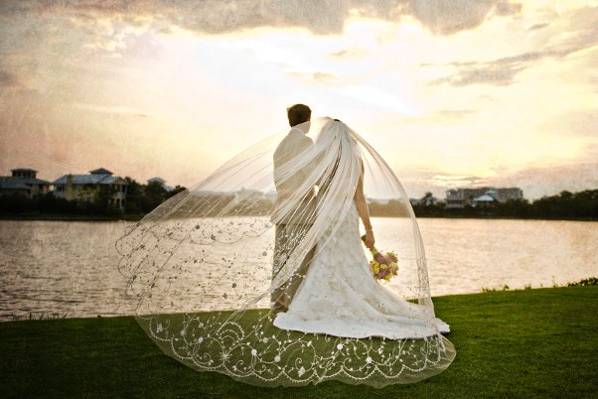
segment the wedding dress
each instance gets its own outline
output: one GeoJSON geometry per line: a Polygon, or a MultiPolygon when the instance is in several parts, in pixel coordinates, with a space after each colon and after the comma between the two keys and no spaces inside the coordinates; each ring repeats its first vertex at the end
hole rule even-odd
{"type": "MultiPolygon", "coordinates": [[[[289,132],[268,137],[235,156],[195,186],[177,193],[127,229],[115,244],[120,255],[119,270],[126,278],[126,294],[135,309],[135,321],[165,354],[198,371],[219,372],[246,383],[264,386],[301,386],[331,380],[381,387],[396,383],[412,383],[440,373],[452,363],[456,349],[442,333],[450,331],[448,325],[435,316],[430,290],[423,242],[407,194],[387,163],[363,138],[345,124],[330,118],[312,118],[311,129],[315,136],[314,145],[302,144],[300,151],[291,144],[274,163],[275,150],[289,132]],[[396,251],[400,270],[390,283],[374,280],[359,233],[359,222],[354,196],[359,181],[366,196],[387,201],[390,215],[384,250],[396,251]],[[286,312],[275,312],[270,298],[280,291],[292,299],[286,312]],[[281,186],[285,193],[274,201],[273,193],[281,186]]],[[[300,141],[295,129],[291,142],[300,141]]]]}
{"type": "Polygon", "coordinates": [[[388,290],[375,280],[369,267],[360,237],[358,214],[353,204],[334,233],[327,230],[321,242],[327,242],[312,262],[287,311],[278,314],[274,321],[274,325],[280,328],[311,333],[323,333],[341,337],[363,338],[370,336],[379,336],[393,339],[408,338],[421,338],[441,332],[449,332],[449,326],[436,317],[436,329],[427,326],[419,307],[388,290]]]}

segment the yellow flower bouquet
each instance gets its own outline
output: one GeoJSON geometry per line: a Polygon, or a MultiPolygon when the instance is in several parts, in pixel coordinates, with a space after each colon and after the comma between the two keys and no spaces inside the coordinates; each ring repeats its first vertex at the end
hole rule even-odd
{"type": "MultiPolygon", "coordinates": [[[[375,247],[371,247],[370,251],[372,255],[372,259],[369,263],[370,267],[374,277],[379,280],[391,281],[392,277],[397,275],[399,267],[397,262],[398,258],[396,254],[392,251],[384,253],[379,252],[375,247]]],[[[365,241],[365,235],[360,238],[365,241]]]]}

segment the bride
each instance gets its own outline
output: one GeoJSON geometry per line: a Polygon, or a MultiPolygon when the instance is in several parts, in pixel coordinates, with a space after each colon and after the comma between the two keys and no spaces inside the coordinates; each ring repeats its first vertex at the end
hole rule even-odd
{"type": "MultiPolygon", "coordinates": [[[[357,145],[357,141],[351,137],[350,128],[338,119],[330,119],[323,125],[313,151],[296,157],[307,156],[312,158],[307,165],[311,170],[312,176],[305,179],[303,169],[284,180],[277,171],[277,158],[281,157],[278,152],[284,151],[288,158],[288,149],[284,148],[288,135],[274,153],[274,174],[280,197],[285,196],[290,185],[300,191],[306,180],[315,179],[319,183],[320,202],[327,198],[327,194],[335,186],[347,193],[338,193],[334,199],[338,201],[345,196],[352,199],[345,212],[326,215],[326,205],[312,202],[301,201],[297,207],[304,208],[310,205],[316,210],[315,215],[302,209],[297,213],[303,216],[298,223],[307,224],[310,228],[321,219],[327,218],[321,223],[327,227],[302,265],[308,272],[299,276],[301,281],[286,312],[279,313],[274,320],[274,325],[280,328],[311,333],[322,333],[343,337],[361,338],[371,336],[378,336],[395,339],[400,338],[420,338],[449,331],[449,326],[439,319],[435,318],[435,326],[426,326],[426,318],[419,306],[409,302],[385,288],[374,279],[361,244],[358,221],[360,217],[365,229],[365,244],[370,248],[374,247],[375,241],[363,187],[364,166],[357,145]],[[320,155],[325,152],[337,152],[333,168],[313,164],[317,161],[315,155],[320,155]],[[338,167],[358,169],[345,174],[338,167]],[[315,247],[319,249],[313,257],[315,247]]],[[[289,135],[303,134],[305,121],[293,127],[289,135]]],[[[282,294],[279,289],[273,308],[279,311],[282,294]]],[[[289,108],[289,114],[295,109],[305,107],[301,105],[289,108]]],[[[290,223],[286,221],[283,225],[288,232],[290,223]]],[[[286,160],[296,166],[297,161],[286,160]]],[[[290,301],[289,288],[286,296],[290,301]]],[[[295,245],[288,245],[287,251],[295,245]]],[[[278,223],[277,230],[282,227],[278,223]]]]}
{"type": "Polygon", "coordinates": [[[264,386],[301,386],[331,380],[381,387],[391,384],[416,382],[444,371],[456,356],[454,346],[442,333],[450,328],[434,315],[422,238],[406,192],[386,162],[363,138],[341,121],[328,118],[312,118],[306,106],[296,114],[289,108],[290,131],[268,137],[238,154],[194,186],[171,197],[138,222],[128,226],[115,245],[121,255],[119,269],[126,278],[126,292],[139,325],[165,354],[200,372],[218,372],[245,383],[264,386]],[[399,272],[389,281],[376,279],[370,269],[365,244],[397,253],[399,272]],[[391,217],[370,220],[366,195],[377,214],[391,217]],[[360,218],[364,228],[364,243],[360,238],[360,218]],[[314,140],[306,134],[314,131],[314,140]]]}

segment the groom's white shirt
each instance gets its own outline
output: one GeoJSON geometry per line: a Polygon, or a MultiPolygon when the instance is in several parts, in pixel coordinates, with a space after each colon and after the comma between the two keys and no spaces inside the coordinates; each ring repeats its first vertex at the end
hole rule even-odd
{"type": "MultiPolygon", "coordinates": [[[[288,200],[292,195],[297,193],[308,177],[312,170],[312,164],[308,165],[298,170],[291,176],[284,181],[281,181],[278,171],[280,167],[290,160],[307,150],[313,144],[313,140],[309,137],[299,128],[293,127],[281,142],[276,149],[273,156],[274,170],[274,178],[277,194],[275,209],[281,204],[288,200]]],[[[306,201],[302,206],[314,206],[313,201],[306,201]]]]}

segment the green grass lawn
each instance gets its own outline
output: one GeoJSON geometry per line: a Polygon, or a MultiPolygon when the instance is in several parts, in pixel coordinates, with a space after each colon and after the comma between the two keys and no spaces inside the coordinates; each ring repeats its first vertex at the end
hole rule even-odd
{"type": "Polygon", "coordinates": [[[262,388],[244,384],[217,373],[199,373],[162,354],[131,317],[27,321],[0,323],[0,398],[73,397],[78,398],[117,397],[188,398],[404,398],[423,397],[443,398],[522,397],[598,397],[598,286],[589,286],[498,292],[434,298],[437,315],[450,324],[452,331],[448,336],[457,349],[457,356],[453,364],[442,374],[415,384],[389,386],[380,390],[361,385],[353,386],[331,381],[302,388],[262,388]]]}

